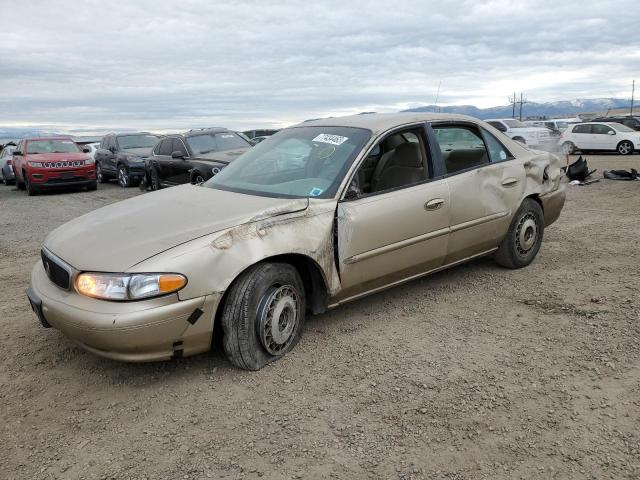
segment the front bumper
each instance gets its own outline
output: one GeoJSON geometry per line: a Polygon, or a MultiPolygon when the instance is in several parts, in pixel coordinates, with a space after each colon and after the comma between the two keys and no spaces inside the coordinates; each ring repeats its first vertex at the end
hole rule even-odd
{"type": "Polygon", "coordinates": [[[47,276],[42,263],[38,262],[33,268],[31,287],[28,291],[29,301],[44,327],[48,325],[60,331],[77,344],[95,354],[117,360],[136,362],[164,360],[178,356],[187,356],[206,351],[210,348],[213,330],[215,311],[223,294],[216,294],[180,301],[176,294],[138,302],[112,302],[88,298],[71,291],[62,290],[52,283],[47,276]]]}
{"type": "Polygon", "coordinates": [[[53,169],[35,168],[31,167],[27,173],[30,182],[33,187],[39,188],[50,188],[70,186],[87,186],[96,182],[95,164],[86,167],[71,169],[65,169],[61,170],[53,169]]]}

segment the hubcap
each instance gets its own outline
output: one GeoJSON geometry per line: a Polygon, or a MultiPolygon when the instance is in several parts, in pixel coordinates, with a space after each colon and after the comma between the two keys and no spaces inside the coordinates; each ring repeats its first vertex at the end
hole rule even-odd
{"type": "Polygon", "coordinates": [[[265,296],[259,315],[259,332],[260,340],[264,348],[272,355],[281,355],[290,344],[294,337],[298,321],[298,316],[299,298],[294,288],[288,285],[277,287],[273,287],[265,296]]]}
{"type": "Polygon", "coordinates": [[[571,154],[573,150],[573,146],[569,143],[565,143],[564,146],[564,153],[567,154],[571,154]]]}
{"type": "Polygon", "coordinates": [[[538,235],[538,226],[535,217],[532,213],[528,213],[519,221],[516,233],[516,245],[518,252],[522,255],[527,255],[536,243],[538,235]]]}
{"type": "Polygon", "coordinates": [[[128,183],[128,176],[125,170],[120,168],[118,173],[119,175],[119,182],[121,186],[125,187],[128,183]]]}
{"type": "Polygon", "coordinates": [[[102,180],[102,174],[100,165],[99,164],[96,166],[97,176],[97,180],[100,181],[102,180]]]}
{"type": "Polygon", "coordinates": [[[155,168],[152,172],[151,176],[152,178],[152,189],[154,190],[158,190],[159,188],[159,180],[157,172],[156,173],[155,168]]]}
{"type": "Polygon", "coordinates": [[[630,146],[626,143],[622,143],[619,148],[619,152],[623,154],[628,154],[630,150],[630,146]]]}
{"type": "Polygon", "coordinates": [[[195,177],[195,180],[196,184],[202,183],[204,182],[204,178],[201,176],[199,175],[195,177]]]}

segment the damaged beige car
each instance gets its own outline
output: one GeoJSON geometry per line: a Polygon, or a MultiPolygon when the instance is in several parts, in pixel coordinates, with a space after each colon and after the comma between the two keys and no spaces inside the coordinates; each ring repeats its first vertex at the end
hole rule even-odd
{"type": "Polygon", "coordinates": [[[151,361],[205,352],[219,336],[230,361],[240,368],[256,370],[290,351],[300,338],[306,316],[377,291],[491,253],[499,264],[511,268],[525,267],[537,256],[545,227],[556,221],[565,202],[559,160],[553,155],[528,149],[481,121],[464,116],[407,113],[386,115],[370,114],[308,122],[283,130],[254,147],[203,185],[186,185],[148,194],[114,204],[71,221],[49,234],[42,250],[42,259],[33,269],[29,300],[43,325],[54,327],[91,352],[118,360],[151,361]]]}

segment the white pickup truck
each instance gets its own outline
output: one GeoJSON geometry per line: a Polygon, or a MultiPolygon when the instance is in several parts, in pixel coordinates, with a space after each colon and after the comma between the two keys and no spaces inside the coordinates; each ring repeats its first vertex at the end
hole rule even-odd
{"type": "Polygon", "coordinates": [[[514,140],[527,145],[533,148],[549,150],[555,147],[556,142],[553,138],[549,129],[544,127],[536,127],[528,126],[516,119],[489,119],[485,121],[514,140]]]}

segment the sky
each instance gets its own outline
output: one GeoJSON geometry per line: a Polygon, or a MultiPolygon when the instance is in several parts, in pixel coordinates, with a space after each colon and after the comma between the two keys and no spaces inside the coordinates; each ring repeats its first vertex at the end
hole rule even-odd
{"type": "Polygon", "coordinates": [[[409,1],[310,1],[120,0],[0,0],[3,24],[0,30],[0,127],[34,127],[78,133],[132,130],[174,131],[215,125],[238,129],[288,125],[310,118],[351,114],[366,111],[388,112],[429,104],[471,104],[482,107],[507,104],[511,93],[523,91],[528,100],[539,102],[581,98],[630,97],[632,77],[640,81],[640,11],[637,0],[593,2],[581,0],[409,1]]]}

